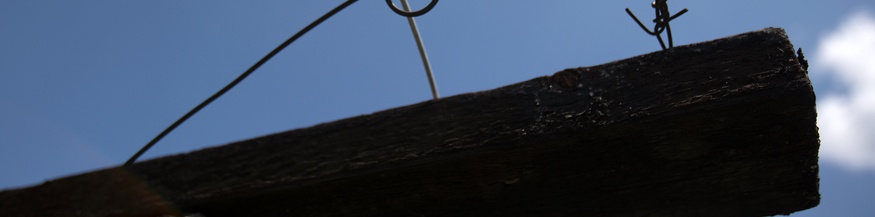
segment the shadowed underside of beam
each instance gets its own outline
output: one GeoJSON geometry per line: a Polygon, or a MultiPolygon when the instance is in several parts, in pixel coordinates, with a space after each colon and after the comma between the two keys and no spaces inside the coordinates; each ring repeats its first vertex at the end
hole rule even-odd
{"type": "Polygon", "coordinates": [[[771,28],[698,44],[688,45],[592,67],[566,69],[555,74],[488,91],[458,95],[193,152],[141,162],[129,168],[112,168],[50,181],[37,186],[0,192],[0,216],[155,216],[200,213],[207,217],[224,216],[717,216],[758,216],[786,214],[816,206],[819,202],[817,155],[819,146],[813,88],[783,29],[771,28]]]}

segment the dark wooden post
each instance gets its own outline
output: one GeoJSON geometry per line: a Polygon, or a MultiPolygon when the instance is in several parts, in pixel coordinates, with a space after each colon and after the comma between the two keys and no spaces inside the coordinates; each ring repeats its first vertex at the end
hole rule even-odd
{"type": "Polygon", "coordinates": [[[199,213],[206,217],[229,216],[758,216],[786,214],[816,206],[819,202],[815,96],[809,80],[783,30],[770,28],[718,40],[683,46],[592,67],[577,68],[488,91],[458,95],[193,152],[141,162],[130,168],[111,168],[52,181],[31,187],[0,192],[0,216],[155,216],[199,213]]]}

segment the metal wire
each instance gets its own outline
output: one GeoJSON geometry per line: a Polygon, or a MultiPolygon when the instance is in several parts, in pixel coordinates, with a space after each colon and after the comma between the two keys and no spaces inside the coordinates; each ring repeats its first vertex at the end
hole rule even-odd
{"type": "Polygon", "coordinates": [[[231,89],[256,70],[270,59],[299,38],[329,18],[357,1],[358,0],[347,0],[347,1],[336,7],[316,20],[314,21],[277,47],[269,53],[230,83],[197,106],[191,110],[167,128],[154,138],[131,157],[127,161],[123,166],[130,166],[144,153],[169,133],[196,113],[231,89]]]}
{"type": "Polygon", "coordinates": [[[654,8],[656,17],[653,21],[655,23],[654,30],[650,31],[632,12],[628,7],[625,10],[643,30],[647,33],[651,35],[656,36],[663,50],[667,49],[661,35],[663,31],[667,32],[669,43],[669,48],[673,47],[673,39],[671,29],[669,22],[674,19],[689,11],[686,8],[674,15],[670,14],[667,3],[667,0],[657,0],[651,3],[653,8],[654,8]]]}
{"type": "Polygon", "coordinates": [[[407,4],[406,0],[402,0],[402,4],[404,5],[404,10],[402,10],[396,7],[392,1],[393,0],[386,0],[386,2],[390,8],[391,9],[396,13],[399,15],[407,17],[415,17],[423,15],[433,9],[434,7],[438,2],[438,0],[433,0],[424,8],[418,11],[411,11],[409,7],[407,4]]]}
{"type": "MultiPolygon", "coordinates": [[[[398,13],[399,15],[407,17],[409,24],[417,45],[429,82],[433,98],[434,99],[438,99],[439,95],[436,83],[428,57],[422,40],[417,26],[413,17],[421,15],[431,10],[437,2],[437,0],[433,0],[426,8],[421,10],[415,13],[423,13],[418,15],[414,14],[408,16],[402,13],[398,13]]],[[[408,0],[401,0],[403,6],[405,11],[409,11],[411,10],[407,1],[408,0]]],[[[396,9],[392,3],[391,0],[387,0],[387,2],[394,12],[396,9]]]]}

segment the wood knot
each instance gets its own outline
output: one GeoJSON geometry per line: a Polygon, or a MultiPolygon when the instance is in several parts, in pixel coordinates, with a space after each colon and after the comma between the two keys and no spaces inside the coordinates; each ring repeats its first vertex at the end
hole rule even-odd
{"type": "Polygon", "coordinates": [[[578,87],[579,79],[577,75],[578,74],[573,71],[569,69],[555,73],[551,78],[552,82],[559,85],[560,86],[571,89],[577,89],[578,87]]]}

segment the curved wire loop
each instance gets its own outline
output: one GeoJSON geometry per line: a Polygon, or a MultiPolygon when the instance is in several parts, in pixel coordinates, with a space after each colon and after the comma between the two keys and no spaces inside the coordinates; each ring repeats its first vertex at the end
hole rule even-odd
{"type": "Polygon", "coordinates": [[[410,12],[400,9],[396,6],[394,4],[391,0],[386,0],[387,5],[397,14],[406,17],[415,17],[423,15],[427,13],[434,8],[434,7],[438,2],[438,0],[432,0],[427,6],[420,10],[416,11],[410,11],[410,12]]]}
{"type": "Polygon", "coordinates": [[[669,42],[669,48],[673,46],[673,40],[672,36],[671,29],[669,22],[674,19],[689,11],[686,8],[674,15],[670,14],[667,3],[667,0],[657,0],[652,3],[652,7],[654,8],[656,17],[653,21],[655,25],[652,31],[645,26],[631,11],[628,7],[626,11],[645,32],[650,35],[656,36],[660,43],[661,46],[665,51],[666,47],[662,38],[661,35],[664,31],[667,31],[669,42]]]}

